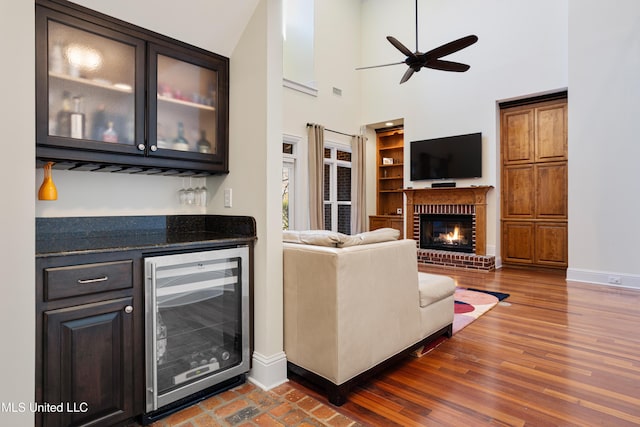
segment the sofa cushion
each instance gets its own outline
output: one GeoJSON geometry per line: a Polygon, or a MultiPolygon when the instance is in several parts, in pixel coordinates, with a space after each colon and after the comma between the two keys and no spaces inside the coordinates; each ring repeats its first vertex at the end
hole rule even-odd
{"type": "Polygon", "coordinates": [[[426,307],[434,303],[454,294],[455,290],[455,281],[451,277],[440,275],[418,272],[419,284],[420,307],[426,307]]]}
{"type": "Polygon", "coordinates": [[[345,240],[348,236],[344,234],[327,230],[307,230],[305,231],[283,230],[283,241],[289,243],[293,243],[306,244],[320,246],[336,247],[345,240]]]}
{"type": "Polygon", "coordinates": [[[391,228],[382,228],[352,236],[341,233],[325,230],[308,230],[304,231],[288,230],[283,230],[283,242],[333,247],[346,247],[377,243],[389,241],[398,240],[401,231],[391,228]]]}
{"type": "Polygon", "coordinates": [[[344,240],[338,244],[338,247],[345,247],[369,244],[377,243],[395,240],[398,240],[401,231],[391,228],[381,228],[372,231],[360,233],[356,235],[350,236],[345,235],[344,240]]]}

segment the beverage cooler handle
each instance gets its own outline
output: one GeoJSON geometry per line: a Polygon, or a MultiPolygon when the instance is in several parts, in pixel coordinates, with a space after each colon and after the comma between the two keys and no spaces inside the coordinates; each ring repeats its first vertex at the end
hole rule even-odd
{"type": "Polygon", "coordinates": [[[151,348],[152,356],[152,389],[151,391],[153,399],[153,407],[158,409],[157,376],[157,311],[156,286],[157,282],[156,273],[156,263],[151,263],[151,302],[152,310],[151,308],[152,325],[153,329],[152,334],[152,350],[151,348]]]}

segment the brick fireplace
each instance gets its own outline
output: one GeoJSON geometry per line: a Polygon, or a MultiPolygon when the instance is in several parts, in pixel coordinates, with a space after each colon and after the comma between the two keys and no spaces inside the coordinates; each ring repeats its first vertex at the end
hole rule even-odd
{"type": "Polygon", "coordinates": [[[410,189],[403,190],[407,198],[407,206],[406,237],[416,240],[418,247],[418,262],[422,264],[490,271],[495,269],[495,256],[486,256],[486,195],[492,186],[410,189]],[[455,223],[457,218],[470,218],[470,223],[465,238],[470,240],[468,247],[473,248],[457,251],[454,246],[444,249],[431,249],[424,246],[425,236],[425,217],[442,218],[447,218],[451,223],[455,223]]]}

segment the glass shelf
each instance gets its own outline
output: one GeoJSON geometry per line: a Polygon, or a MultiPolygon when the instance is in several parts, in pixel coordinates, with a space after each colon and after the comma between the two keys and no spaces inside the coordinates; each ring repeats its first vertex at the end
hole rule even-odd
{"type": "Polygon", "coordinates": [[[101,88],[107,90],[129,94],[133,94],[133,87],[129,85],[122,83],[116,83],[114,84],[105,80],[95,79],[91,80],[86,78],[78,77],[74,77],[70,75],[51,72],[49,72],[49,77],[54,79],[58,79],[80,84],[95,88],[101,88]]]}
{"type": "Polygon", "coordinates": [[[170,103],[187,107],[211,111],[216,111],[215,107],[190,101],[177,99],[158,95],[158,100],[164,102],[170,103]]]}

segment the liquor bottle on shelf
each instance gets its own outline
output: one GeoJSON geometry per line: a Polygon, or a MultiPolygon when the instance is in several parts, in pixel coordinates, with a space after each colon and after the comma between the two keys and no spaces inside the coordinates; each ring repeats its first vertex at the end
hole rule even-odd
{"type": "Polygon", "coordinates": [[[114,129],[113,128],[114,124],[110,121],[108,124],[108,128],[103,132],[102,136],[102,140],[105,142],[110,142],[117,143],[118,141],[118,136],[114,129]]]}
{"type": "Polygon", "coordinates": [[[80,139],[84,138],[85,116],[81,109],[82,98],[77,96],[73,98],[74,108],[73,112],[70,115],[70,119],[71,127],[70,134],[71,138],[80,139]]]}
{"type": "Polygon", "coordinates": [[[207,105],[214,107],[216,106],[217,92],[216,86],[212,82],[209,86],[208,96],[205,103],[207,105]]]}
{"type": "Polygon", "coordinates": [[[91,120],[92,126],[91,139],[99,141],[103,140],[103,133],[107,130],[108,124],[107,116],[104,104],[100,104],[98,108],[94,113],[91,120]]]}
{"type": "Polygon", "coordinates": [[[184,138],[184,128],[182,122],[178,122],[177,129],[177,137],[173,141],[173,149],[181,151],[189,151],[189,145],[188,141],[184,138]]]}
{"type": "Polygon", "coordinates": [[[56,131],[57,136],[67,137],[71,136],[71,103],[70,96],[69,92],[65,91],[63,93],[62,109],[57,113],[56,122],[57,122],[56,131]]]}
{"type": "Polygon", "coordinates": [[[206,131],[201,129],[200,134],[200,138],[197,142],[197,146],[198,152],[203,153],[211,153],[211,146],[210,142],[206,139],[206,131]]]}

